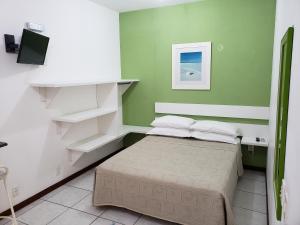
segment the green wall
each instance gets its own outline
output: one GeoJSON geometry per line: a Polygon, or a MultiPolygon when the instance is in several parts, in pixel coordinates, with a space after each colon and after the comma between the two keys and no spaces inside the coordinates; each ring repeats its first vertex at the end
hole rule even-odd
{"type": "Polygon", "coordinates": [[[259,106],[269,106],[272,62],[272,56],[275,16],[275,0],[253,0],[249,1],[241,0],[206,0],[195,3],[131,12],[120,14],[121,55],[122,71],[122,78],[135,78],[140,79],[139,83],[128,90],[123,97],[124,124],[147,125],[154,119],[154,102],[168,102],[214,104],[242,105],[259,106]],[[177,43],[201,42],[204,41],[212,41],[211,91],[171,90],[171,45],[177,43]]]}

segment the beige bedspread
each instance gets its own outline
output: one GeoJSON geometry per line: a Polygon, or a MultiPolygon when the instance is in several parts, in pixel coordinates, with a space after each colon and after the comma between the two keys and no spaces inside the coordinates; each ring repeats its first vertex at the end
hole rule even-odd
{"type": "Polygon", "coordinates": [[[137,143],[121,152],[103,163],[97,167],[94,197],[94,206],[110,205],[122,207],[148,215],[177,223],[191,225],[233,225],[234,221],[231,207],[231,203],[237,181],[238,175],[242,175],[243,171],[242,167],[240,146],[231,144],[176,138],[153,136],[148,136],[137,143]]]}

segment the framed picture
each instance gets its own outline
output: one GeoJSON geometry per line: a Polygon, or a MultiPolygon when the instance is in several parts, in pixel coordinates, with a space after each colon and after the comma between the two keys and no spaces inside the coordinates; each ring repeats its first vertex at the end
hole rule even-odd
{"type": "Polygon", "coordinates": [[[202,42],[198,43],[176,44],[172,45],[172,89],[181,89],[204,90],[210,90],[210,81],[211,59],[211,42],[202,42]]]}

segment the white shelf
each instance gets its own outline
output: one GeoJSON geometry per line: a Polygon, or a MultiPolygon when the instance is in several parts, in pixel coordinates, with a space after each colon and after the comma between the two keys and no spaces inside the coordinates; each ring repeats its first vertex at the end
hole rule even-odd
{"type": "Polygon", "coordinates": [[[152,127],[136,126],[127,125],[123,125],[122,128],[122,132],[127,134],[132,133],[138,133],[145,134],[152,129],[152,127]]]}
{"type": "Polygon", "coordinates": [[[77,151],[85,153],[87,153],[97,149],[113,141],[123,137],[128,134],[133,132],[134,133],[142,133],[144,134],[148,132],[151,128],[151,127],[131,126],[127,125],[123,125],[118,135],[104,134],[98,134],[88,138],[84,139],[72,144],[66,148],[70,150],[77,151]]]}
{"type": "Polygon", "coordinates": [[[139,81],[138,79],[123,79],[125,80],[120,80],[116,82],[119,84],[127,84],[136,82],[140,82],[139,81]]]}
{"type": "Polygon", "coordinates": [[[104,135],[98,134],[93,136],[82,140],[70,145],[70,146],[66,147],[70,150],[78,151],[80,152],[87,153],[92,151],[109,143],[119,138],[118,136],[112,135],[104,135]]]}
{"type": "Polygon", "coordinates": [[[108,108],[96,108],[98,109],[93,109],[85,111],[75,113],[67,114],[55,117],[52,119],[55,121],[63,122],[76,123],[91,119],[105,115],[116,112],[117,110],[118,109],[108,108]]]}
{"type": "MultiPolygon", "coordinates": [[[[245,145],[254,146],[268,147],[268,139],[263,137],[264,141],[262,141],[262,140],[258,142],[256,141],[256,137],[251,137],[243,136],[241,142],[241,144],[245,145]]],[[[261,136],[260,138],[262,138],[261,136]]]]}
{"type": "Polygon", "coordinates": [[[121,80],[123,79],[119,80],[99,80],[81,81],[59,81],[41,80],[31,81],[30,84],[33,87],[50,87],[54,88],[67,87],[82,86],[93,85],[97,85],[115,83],[121,84],[126,83],[131,83],[140,81],[136,79],[121,80]]]}

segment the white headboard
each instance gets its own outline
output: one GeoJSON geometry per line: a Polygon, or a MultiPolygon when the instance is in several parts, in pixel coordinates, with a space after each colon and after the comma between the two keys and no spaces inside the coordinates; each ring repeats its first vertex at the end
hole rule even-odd
{"type": "MultiPolygon", "coordinates": [[[[232,105],[223,105],[201,104],[197,104],[175,103],[169,103],[155,102],[155,113],[168,114],[182,115],[201,116],[230,118],[249,119],[269,120],[269,107],[242,106],[232,105]]],[[[268,125],[262,125],[243,123],[230,123],[239,129],[240,134],[244,136],[259,137],[263,137],[268,138],[268,125]]]]}
{"type": "Polygon", "coordinates": [[[174,114],[186,115],[205,116],[216,117],[237,118],[250,119],[254,119],[269,120],[269,107],[242,106],[232,105],[222,105],[200,104],[196,104],[174,103],[166,103],[157,102],[155,105],[155,113],[174,114]]]}

